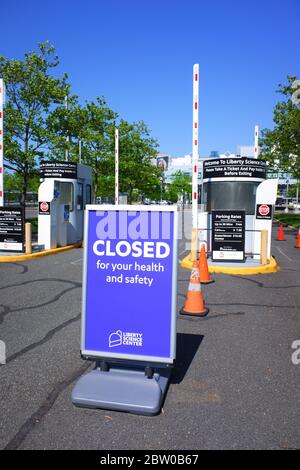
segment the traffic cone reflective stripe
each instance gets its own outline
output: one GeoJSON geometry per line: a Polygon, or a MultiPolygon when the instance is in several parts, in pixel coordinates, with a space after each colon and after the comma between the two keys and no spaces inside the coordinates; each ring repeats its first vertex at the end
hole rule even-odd
{"type": "Polygon", "coordinates": [[[202,244],[200,252],[199,264],[200,278],[200,283],[203,284],[209,284],[214,282],[210,275],[208,268],[207,258],[204,244],[202,244]]]}
{"type": "Polygon", "coordinates": [[[198,266],[198,262],[194,260],[193,267],[191,274],[189,285],[184,306],[180,311],[180,315],[199,316],[206,316],[210,310],[205,307],[203,296],[201,289],[200,279],[198,266]]]}
{"type": "Polygon", "coordinates": [[[300,228],[299,226],[298,233],[296,239],[296,243],[295,248],[300,248],[300,228]]]}
{"type": "Polygon", "coordinates": [[[193,267],[190,278],[190,284],[196,284],[200,283],[200,279],[199,272],[197,264],[197,262],[194,262],[193,265],[193,267]]]}
{"type": "Polygon", "coordinates": [[[278,230],[277,240],[279,241],[283,241],[285,240],[284,235],[283,225],[281,223],[278,230]]]}

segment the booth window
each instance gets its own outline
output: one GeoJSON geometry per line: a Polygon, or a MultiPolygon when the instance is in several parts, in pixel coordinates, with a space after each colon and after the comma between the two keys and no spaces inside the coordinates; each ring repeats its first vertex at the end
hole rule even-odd
{"type": "Polygon", "coordinates": [[[247,215],[251,215],[255,214],[255,203],[257,186],[261,183],[257,182],[229,181],[220,181],[218,182],[210,182],[204,184],[204,202],[206,205],[206,209],[209,213],[213,210],[245,210],[247,215]]]}
{"type": "Polygon", "coordinates": [[[83,184],[78,182],[77,202],[77,210],[83,210],[83,184]]]}
{"type": "Polygon", "coordinates": [[[91,185],[87,184],[89,185],[86,185],[86,204],[91,204],[91,185]]]}
{"type": "Polygon", "coordinates": [[[55,181],[55,191],[59,197],[59,201],[60,203],[65,205],[69,205],[70,211],[73,211],[74,207],[74,190],[73,183],[63,182],[59,181],[55,181]]]}

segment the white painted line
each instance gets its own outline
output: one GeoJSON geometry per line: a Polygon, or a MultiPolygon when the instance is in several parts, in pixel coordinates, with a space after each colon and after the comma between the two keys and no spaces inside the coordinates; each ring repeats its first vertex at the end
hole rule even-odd
{"type": "Polygon", "coordinates": [[[70,264],[74,264],[75,265],[79,263],[80,262],[82,262],[82,258],[81,258],[79,259],[78,259],[74,261],[70,262],[70,264]]]}
{"type": "Polygon", "coordinates": [[[287,255],[277,246],[276,247],[281,254],[286,257],[289,261],[294,262],[300,262],[300,260],[296,260],[292,259],[287,255]]]}

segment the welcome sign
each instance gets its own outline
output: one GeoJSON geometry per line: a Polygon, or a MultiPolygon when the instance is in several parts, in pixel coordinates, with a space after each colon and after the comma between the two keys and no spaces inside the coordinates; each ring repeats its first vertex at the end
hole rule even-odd
{"type": "Polygon", "coordinates": [[[81,350],[83,357],[92,358],[117,358],[170,364],[175,360],[176,338],[176,297],[177,275],[177,207],[145,206],[108,206],[86,206],[85,229],[81,350]]]}

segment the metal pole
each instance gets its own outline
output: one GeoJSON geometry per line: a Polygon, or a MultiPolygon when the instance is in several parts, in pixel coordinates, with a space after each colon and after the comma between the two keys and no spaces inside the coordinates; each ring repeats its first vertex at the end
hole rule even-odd
{"type": "Polygon", "coordinates": [[[118,205],[119,203],[119,133],[118,129],[115,129],[115,204],[118,205]]]}
{"type": "MultiPolygon", "coordinates": [[[[68,148],[69,138],[69,134],[67,131],[66,141],[67,147],[65,153],[65,161],[68,161],[69,159],[69,152],[68,148]]],[[[65,99],[65,109],[68,110],[68,96],[66,96],[65,99]]]]}
{"type": "Polygon", "coordinates": [[[255,126],[254,141],[254,158],[257,159],[258,157],[258,149],[259,151],[258,144],[259,129],[258,125],[255,126]]]}
{"type": "Polygon", "coordinates": [[[198,161],[199,157],[198,152],[198,122],[199,106],[198,102],[199,96],[199,64],[194,64],[193,69],[193,133],[192,156],[192,162],[193,166],[192,175],[192,237],[191,254],[192,260],[195,260],[197,256],[197,241],[198,235],[197,231],[198,223],[197,218],[198,220],[198,161]]]}
{"type": "Polygon", "coordinates": [[[161,177],[160,186],[160,202],[162,202],[162,179],[161,177]]]}
{"type": "Polygon", "coordinates": [[[290,212],[288,210],[288,201],[289,185],[289,180],[286,180],[286,202],[285,213],[286,213],[290,212]]]}
{"type": "Polygon", "coordinates": [[[0,206],[4,206],[4,179],[3,175],[4,171],[4,162],[3,141],[3,110],[5,98],[5,87],[3,79],[0,79],[0,206]]]}
{"type": "Polygon", "coordinates": [[[80,139],[79,140],[78,142],[79,146],[79,163],[81,163],[82,151],[82,143],[80,139]]]}

